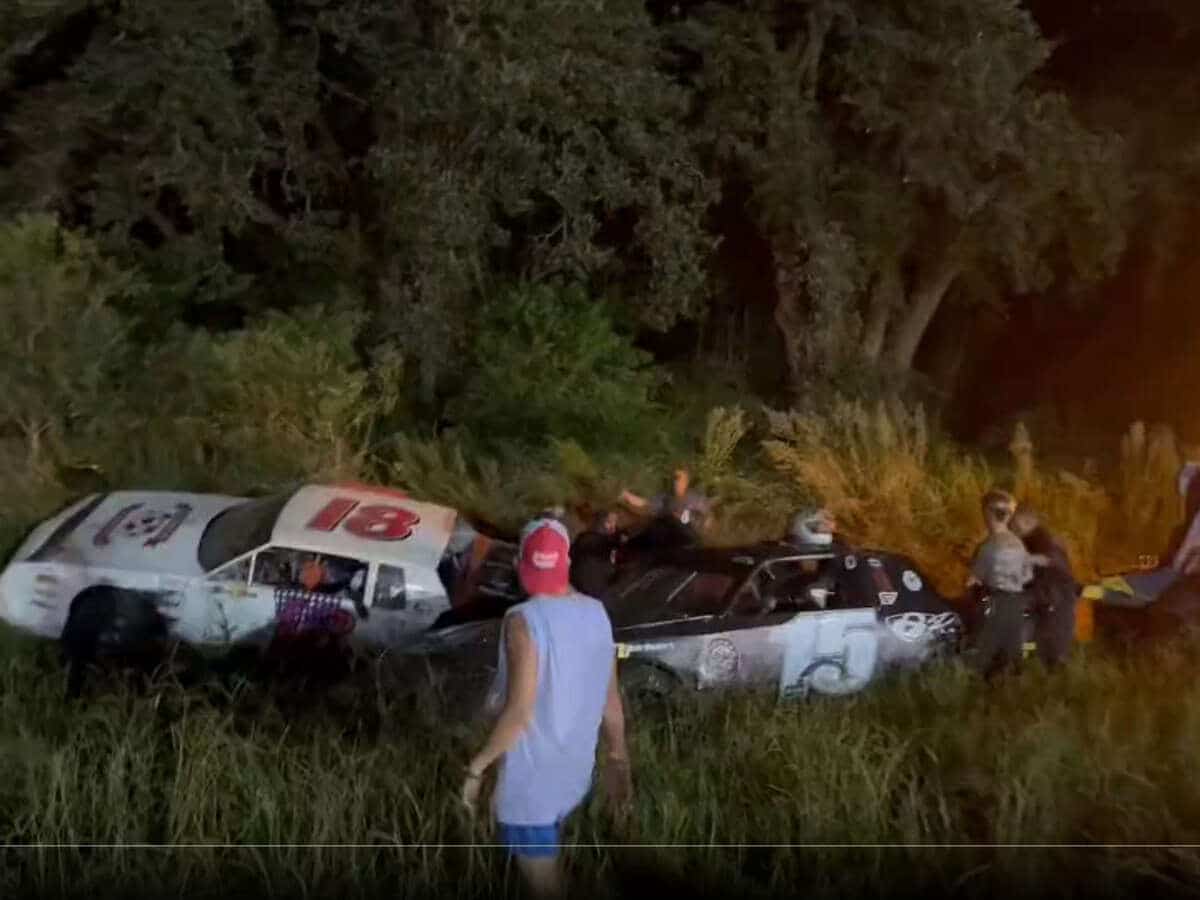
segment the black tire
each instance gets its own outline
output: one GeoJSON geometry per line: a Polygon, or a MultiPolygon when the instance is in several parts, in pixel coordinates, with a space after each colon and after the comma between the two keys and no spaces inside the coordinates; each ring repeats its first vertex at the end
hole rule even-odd
{"type": "Polygon", "coordinates": [[[165,622],[149,598],[112,587],[96,587],[84,591],[74,599],[61,637],[61,641],[68,665],[67,696],[74,699],[81,694],[86,668],[103,657],[152,652],[166,637],[165,622]]]}
{"type": "Polygon", "coordinates": [[[681,683],[678,677],[664,668],[646,663],[634,663],[620,667],[619,678],[622,691],[627,697],[656,701],[663,700],[680,687],[681,683]]]}

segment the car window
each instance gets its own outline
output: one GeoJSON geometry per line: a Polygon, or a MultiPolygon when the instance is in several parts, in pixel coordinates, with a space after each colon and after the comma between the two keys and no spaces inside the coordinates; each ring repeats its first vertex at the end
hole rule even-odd
{"type": "Polygon", "coordinates": [[[722,613],[726,605],[726,598],[735,581],[734,577],[724,573],[702,572],[693,572],[690,577],[670,600],[669,604],[671,609],[688,616],[715,615],[722,613]]]}
{"type": "Polygon", "coordinates": [[[379,565],[376,579],[373,606],[379,609],[390,610],[404,610],[407,605],[407,590],[404,568],[386,565],[379,565]]]}
{"type": "Polygon", "coordinates": [[[823,571],[823,560],[781,560],[769,563],[761,567],[739,592],[732,609],[733,615],[752,615],[767,612],[801,611],[821,608],[809,594],[809,589],[814,586],[823,571]]]}
{"type": "Polygon", "coordinates": [[[247,501],[224,510],[212,519],[206,527],[199,541],[198,550],[199,561],[203,569],[210,572],[229,561],[268,543],[278,516],[292,496],[291,492],[247,501]]]}
{"type": "Polygon", "coordinates": [[[356,559],[284,547],[269,547],[255,554],[252,582],[257,585],[332,595],[342,595],[362,599],[367,573],[367,563],[356,559]]]}
{"type": "Polygon", "coordinates": [[[253,559],[253,555],[247,555],[230,562],[212,572],[207,576],[210,580],[222,582],[235,582],[244,584],[249,582],[253,559]]]}

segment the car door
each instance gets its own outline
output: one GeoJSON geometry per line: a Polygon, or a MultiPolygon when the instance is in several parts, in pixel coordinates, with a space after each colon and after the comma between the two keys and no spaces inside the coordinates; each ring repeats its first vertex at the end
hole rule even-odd
{"type": "Polygon", "coordinates": [[[373,566],[372,578],[367,585],[369,617],[359,622],[354,638],[376,647],[394,647],[419,639],[448,608],[448,601],[436,573],[403,566],[380,563],[373,566]]]}
{"type": "Polygon", "coordinates": [[[702,683],[774,687],[785,695],[819,684],[819,691],[838,694],[861,688],[874,674],[878,644],[878,627],[873,609],[839,609],[835,599],[821,591],[812,594],[808,588],[821,586],[826,559],[799,557],[765,561],[735,592],[726,612],[714,621],[699,671],[702,683]]]}

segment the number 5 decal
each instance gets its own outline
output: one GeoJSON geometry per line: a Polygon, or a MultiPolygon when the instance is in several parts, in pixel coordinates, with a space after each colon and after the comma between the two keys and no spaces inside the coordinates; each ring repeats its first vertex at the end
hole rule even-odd
{"type": "Polygon", "coordinates": [[[419,515],[400,507],[383,504],[360,505],[359,501],[349,498],[340,497],[330,500],[309,522],[307,528],[330,532],[340,525],[351,534],[364,539],[393,541],[409,539],[420,520],[419,515]]]}

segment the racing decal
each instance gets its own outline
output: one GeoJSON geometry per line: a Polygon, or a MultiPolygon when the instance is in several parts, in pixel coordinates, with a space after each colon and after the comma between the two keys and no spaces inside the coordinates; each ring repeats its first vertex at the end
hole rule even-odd
{"type": "Polygon", "coordinates": [[[844,566],[846,570],[851,571],[856,570],[858,563],[857,558],[853,555],[848,555],[844,561],[844,566]]]}
{"type": "MultiPolygon", "coordinates": [[[[887,605],[894,603],[898,596],[898,594],[887,573],[880,565],[874,566],[871,576],[876,588],[878,596],[881,602],[887,605]],[[891,599],[885,599],[886,596],[891,599]]],[[[877,559],[868,562],[878,563],[877,559]]]]}
{"type": "Polygon", "coordinates": [[[675,645],[671,642],[660,642],[656,643],[645,643],[626,645],[627,649],[627,654],[637,652],[656,652],[670,649],[675,645]]]}
{"type": "Polygon", "coordinates": [[[717,682],[731,681],[736,676],[739,659],[737,650],[732,641],[724,638],[715,638],[709,642],[705,650],[704,658],[701,668],[701,674],[704,679],[717,682]]]}
{"type": "Polygon", "coordinates": [[[356,623],[353,613],[343,608],[337,598],[295,589],[278,588],[275,592],[276,620],[276,633],[279,637],[290,638],[308,634],[323,634],[340,637],[354,630],[356,623]]]}
{"type": "Polygon", "coordinates": [[[121,509],[107,522],[99,529],[93,540],[94,546],[103,547],[109,544],[115,531],[130,514],[142,507],[142,503],[134,503],[121,509]]]}
{"type": "Polygon", "coordinates": [[[878,559],[870,556],[867,560],[868,565],[874,568],[879,569],[883,567],[882,561],[878,559]]]}
{"type": "Polygon", "coordinates": [[[144,547],[151,548],[168,541],[191,512],[193,507],[185,503],[177,503],[173,510],[148,509],[140,502],[122,508],[109,521],[104,524],[93,539],[93,544],[98,547],[108,546],[116,535],[129,540],[142,540],[144,547]]]}
{"type": "Polygon", "coordinates": [[[923,582],[917,573],[907,568],[902,575],[902,582],[907,589],[912,592],[917,592],[921,590],[923,586],[923,582]]]}
{"type": "Polygon", "coordinates": [[[333,499],[314,515],[305,527],[316,530],[330,532],[339,526],[351,534],[364,539],[392,541],[409,539],[421,518],[415,513],[402,507],[385,504],[360,505],[360,501],[352,498],[338,497],[333,499]]]}
{"type": "Polygon", "coordinates": [[[144,542],[144,546],[152,548],[169,540],[191,513],[193,507],[184,503],[177,503],[175,510],[156,532],[144,542]]]}
{"type": "Polygon", "coordinates": [[[945,613],[937,614],[917,612],[909,612],[885,618],[886,624],[897,637],[906,642],[916,642],[928,637],[944,637],[957,629],[959,619],[955,613],[945,613]]]}

